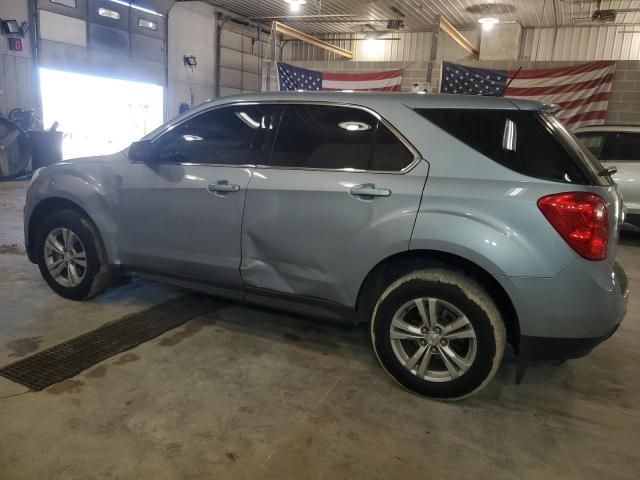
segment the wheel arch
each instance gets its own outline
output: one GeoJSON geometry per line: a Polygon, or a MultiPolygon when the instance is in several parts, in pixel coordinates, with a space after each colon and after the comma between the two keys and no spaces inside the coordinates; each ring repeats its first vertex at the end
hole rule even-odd
{"type": "Polygon", "coordinates": [[[356,303],[357,317],[359,323],[365,323],[369,321],[374,307],[377,300],[384,290],[394,281],[404,275],[421,268],[438,268],[453,269],[471,277],[479,283],[495,301],[505,324],[508,342],[517,350],[520,336],[520,326],[517,312],[513,303],[507,292],[494,276],[477,264],[463,257],[447,252],[435,250],[409,250],[389,256],[381,261],[369,271],[360,287],[356,303]]]}
{"type": "Polygon", "coordinates": [[[95,230],[99,243],[98,252],[103,256],[103,260],[107,263],[107,256],[103,238],[99,228],[88,213],[78,204],[68,199],[61,197],[49,197],[42,200],[34,207],[28,220],[27,254],[30,261],[36,264],[37,260],[35,253],[35,244],[38,228],[47,217],[53,213],[65,210],[70,210],[74,211],[83,217],[91,226],[95,230]]]}

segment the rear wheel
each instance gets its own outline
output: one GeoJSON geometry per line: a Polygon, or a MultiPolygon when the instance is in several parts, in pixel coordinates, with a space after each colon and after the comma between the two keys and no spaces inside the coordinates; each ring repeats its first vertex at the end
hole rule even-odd
{"type": "Polygon", "coordinates": [[[371,330],[373,347],[381,364],[392,377],[407,389],[425,396],[442,399],[460,399],[471,395],[483,388],[494,376],[501,362],[505,345],[505,327],[493,300],[478,284],[462,274],[451,271],[436,269],[414,272],[401,278],[388,287],[377,303],[372,317],[371,330]]]}
{"type": "Polygon", "coordinates": [[[60,295],[68,299],[81,300],[91,298],[107,288],[109,284],[109,270],[97,231],[91,222],[83,216],[71,209],[51,214],[43,223],[38,231],[35,244],[38,266],[43,277],[50,287],[60,295]]]}

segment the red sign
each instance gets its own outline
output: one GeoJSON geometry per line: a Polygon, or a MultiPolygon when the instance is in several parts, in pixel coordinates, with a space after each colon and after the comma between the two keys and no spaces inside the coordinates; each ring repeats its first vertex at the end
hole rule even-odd
{"type": "Polygon", "coordinates": [[[23,50],[23,46],[22,39],[18,38],[8,38],[9,46],[9,50],[12,51],[21,51],[23,50]]]}

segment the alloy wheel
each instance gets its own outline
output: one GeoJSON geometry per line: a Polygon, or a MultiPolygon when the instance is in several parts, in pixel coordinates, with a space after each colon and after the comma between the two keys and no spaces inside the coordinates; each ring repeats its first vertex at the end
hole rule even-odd
{"type": "Polygon", "coordinates": [[[87,266],[87,257],[85,248],[79,238],[74,232],[67,228],[59,227],[51,231],[46,238],[44,248],[44,257],[46,266],[52,278],[59,284],[65,287],[72,288],[78,286],[82,281],[85,275],[87,266]]]}
{"type": "Polygon", "coordinates": [[[466,316],[455,306],[441,299],[426,297],[415,299],[405,304],[397,310],[390,325],[390,337],[394,353],[403,367],[421,379],[433,382],[446,382],[454,380],[465,374],[473,364],[477,351],[477,342],[475,330],[466,316]]]}

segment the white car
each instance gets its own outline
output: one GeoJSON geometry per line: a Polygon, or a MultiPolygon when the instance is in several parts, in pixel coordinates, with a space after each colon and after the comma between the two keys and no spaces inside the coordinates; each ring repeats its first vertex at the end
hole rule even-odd
{"type": "Polygon", "coordinates": [[[618,171],[612,176],[623,196],[624,203],[627,209],[627,215],[626,222],[640,228],[640,126],[602,125],[594,125],[577,129],[574,133],[584,144],[602,163],[607,168],[615,167],[618,171]]]}

